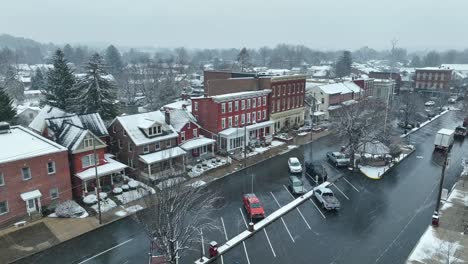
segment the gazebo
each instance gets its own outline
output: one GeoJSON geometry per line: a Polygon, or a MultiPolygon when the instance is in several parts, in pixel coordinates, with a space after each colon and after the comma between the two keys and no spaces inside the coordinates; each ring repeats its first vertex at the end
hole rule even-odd
{"type": "Polygon", "coordinates": [[[371,163],[375,165],[383,163],[383,166],[386,162],[387,158],[391,158],[390,153],[391,152],[389,147],[388,147],[383,143],[379,141],[375,140],[367,142],[366,142],[362,144],[358,147],[358,153],[360,154],[361,158],[361,162],[363,162],[367,164],[371,163]]]}

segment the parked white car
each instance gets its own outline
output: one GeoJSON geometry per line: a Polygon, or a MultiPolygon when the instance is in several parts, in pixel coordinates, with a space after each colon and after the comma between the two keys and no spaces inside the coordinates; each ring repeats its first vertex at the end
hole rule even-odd
{"type": "Polygon", "coordinates": [[[340,203],[336,197],[334,195],[331,189],[324,187],[319,187],[321,186],[313,188],[315,198],[317,199],[323,209],[330,210],[336,210],[340,209],[340,203]]]}
{"type": "Polygon", "coordinates": [[[301,173],[302,171],[302,166],[298,158],[294,157],[292,157],[288,159],[288,164],[290,173],[301,173]]]}
{"type": "Polygon", "coordinates": [[[425,104],[425,106],[434,106],[435,104],[435,102],[433,101],[427,101],[425,104]]]}

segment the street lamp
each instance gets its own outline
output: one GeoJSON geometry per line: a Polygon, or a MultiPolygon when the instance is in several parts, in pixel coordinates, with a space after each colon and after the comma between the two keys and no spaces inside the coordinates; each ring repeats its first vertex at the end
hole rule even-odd
{"type": "Polygon", "coordinates": [[[439,186],[438,194],[436,202],[436,207],[434,213],[432,217],[432,225],[434,226],[438,226],[439,224],[439,216],[440,202],[443,188],[443,184],[445,175],[445,171],[448,163],[448,158],[450,151],[450,149],[447,149],[446,153],[445,151],[445,156],[443,165],[440,179],[439,186]]]}

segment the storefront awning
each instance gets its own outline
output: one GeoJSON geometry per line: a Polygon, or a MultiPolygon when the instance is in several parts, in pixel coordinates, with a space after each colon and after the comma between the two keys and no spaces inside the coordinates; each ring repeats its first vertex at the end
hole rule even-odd
{"type": "Polygon", "coordinates": [[[34,190],[32,191],[20,194],[21,197],[23,201],[27,201],[32,199],[39,198],[42,196],[41,192],[38,190],[34,190]]]}
{"type": "Polygon", "coordinates": [[[202,137],[202,138],[193,139],[186,142],[179,146],[183,149],[186,150],[191,150],[200,147],[212,144],[216,141],[215,140],[207,138],[202,137]]]}
{"type": "Polygon", "coordinates": [[[266,121],[264,122],[257,123],[247,126],[246,130],[247,129],[249,131],[261,128],[268,127],[272,126],[274,123],[273,121],[266,121]]]}
{"type": "Polygon", "coordinates": [[[183,155],[187,154],[186,153],[182,148],[178,147],[174,147],[172,148],[163,150],[153,153],[144,155],[140,155],[140,160],[146,164],[151,164],[159,162],[166,160],[183,155]]]}

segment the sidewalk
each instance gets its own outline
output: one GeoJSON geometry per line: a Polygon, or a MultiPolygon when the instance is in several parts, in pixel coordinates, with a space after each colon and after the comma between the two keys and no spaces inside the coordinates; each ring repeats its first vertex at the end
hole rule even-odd
{"type": "MultiPolygon", "coordinates": [[[[132,214],[132,212],[127,212],[124,208],[137,209],[144,208],[143,201],[137,200],[115,208],[102,214],[102,225],[100,225],[96,215],[83,218],[53,218],[45,217],[33,222],[29,222],[25,227],[18,227],[10,226],[0,231],[0,254],[2,263],[9,263],[47,249],[60,243],[69,240],[126,217],[132,214]]],[[[231,164],[220,168],[211,170],[206,173],[188,180],[185,184],[189,184],[200,183],[205,184],[227,176],[233,173],[243,169],[243,161],[238,161],[232,160],[231,164]]],[[[275,156],[284,154],[293,148],[287,144],[284,144],[264,152],[248,158],[246,164],[247,168],[264,161],[275,156]]],[[[306,134],[308,135],[295,137],[294,145],[302,145],[310,143],[310,133],[306,134]]],[[[317,140],[322,137],[329,135],[330,131],[324,131],[313,134],[313,141],[317,140]]]]}
{"type": "Polygon", "coordinates": [[[412,251],[407,261],[408,264],[414,264],[425,263],[429,264],[462,263],[468,262],[468,174],[464,173],[455,185],[448,198],[443,204],[440,211],[440,220],[439,227],[435,227],[429,226],[412,251]]]}
{"type": "Polygon", "coordinates": [[[372,166],[363,166],[359,165],[358,167],[362,174],[371,179],[378,180],[382,178],[385,173],[386,173],[394,167],[396,166],[413,153],[416,151],[415,146],[411,145],[401,146],[402,152],[399,157],[396,158],[394,164],[393,162],[389,164],[389,165],[376,167],[372,166]]]}

